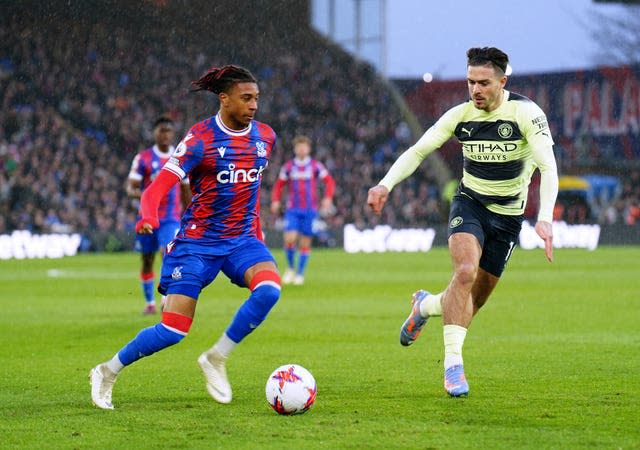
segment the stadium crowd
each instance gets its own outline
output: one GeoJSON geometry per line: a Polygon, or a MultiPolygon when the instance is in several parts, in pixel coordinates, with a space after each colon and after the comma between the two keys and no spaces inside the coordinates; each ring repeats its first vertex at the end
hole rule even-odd
{"type": "MultiPolygon", "coordinates": [[[[240,32],[233,14],[210,30],[212,19],[198,15],[197,9],[170,8],[171,2],[132,3],[115,0],[77,5],[69,12],[66,2],[53,2],[47,7],[33,9],[28,1],[9,6],[0,21],[0,234],[23,228],[35,232],[77,232],[87,235],[133,232],[136,208],[124,193],[124,185],[134,153],[152,144],[151,125],[159,115],[168,115],[175,121],[178,135],[184,134],[192,123],[214,113],[210,96],[189,92],[190,83],[212,66],[234,63],[250,68],[259,79],[262,94],[257,119],[271,125],[279,135],[278,147],[265,174],[263,203],[267,203],[280,166],[291,154],[291,141],[296,134],[308,134],[315,141],[314,157],[324,162],[336,179],[335,216],[325,219],[331,228],[350,222],[362,228],[385,222],[395,227],[412,227],[443,223],[447,209],[433,169],[425,165],[392,193],[389,206],[379,218],[366,210],[366,190],[380,179],[391,163],[415,138],[388,90],[369,65],[353,59],[309,29],[296,25],[295,17],[278,25],[261,20],[260,13],[236,9],[249,33],[240,32]]],[[[608,216],[627,220],[640,206],[640,185],[637,171],[624,187],[622,195],[608,216]]],[[[268,228],[277,221],[263,204],[263,222],[268,228]]]]}

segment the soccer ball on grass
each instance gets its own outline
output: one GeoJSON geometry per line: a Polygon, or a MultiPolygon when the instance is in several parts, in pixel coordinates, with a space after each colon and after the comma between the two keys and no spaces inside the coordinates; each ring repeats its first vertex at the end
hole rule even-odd
{"type": "Polygon", "coordinates": [[[296,364],[288,364],[279,367],[272,372],[267,381],[266,386],[266,398],[271,407],[279,414],[285,415],[300,414],[306,412],[315,402],[317,389],[315,379],[308,370],[301,366],[296,364]]]}

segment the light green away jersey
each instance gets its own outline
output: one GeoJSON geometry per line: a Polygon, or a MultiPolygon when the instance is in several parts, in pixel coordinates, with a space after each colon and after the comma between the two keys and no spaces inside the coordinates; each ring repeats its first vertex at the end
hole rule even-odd
{"type": "Polygon", "coordinates": [[[489,210],[506,215],[519,215],[524,212],[529,182],[536,167],[540,167],[544,182],[553,179],[543,187],[552,191],[545,193],[541,192],[541,213],[538,219],[550,221],[557,191],[557,171],[552,148],[553,142],[544,112],[530,99],[505,90],[503,103],[496,109],[490,112],[475,108],[471,100],[449,110],[407,151],[409,159],[403,154],[380,183],[390,188],[410,174],[427,155],[440,147],[454,135],[460,143],[464,159],[463,174],[461,182],[463,191],[482,202],[489,210]],[[549,176],[545,181],[544,172],[549,176]]]}

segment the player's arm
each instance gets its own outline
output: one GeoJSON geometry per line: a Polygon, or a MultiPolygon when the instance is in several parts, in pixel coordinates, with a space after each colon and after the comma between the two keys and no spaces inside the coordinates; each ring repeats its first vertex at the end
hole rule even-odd
{"type": "Polygon", "coordinates": [[[534,121],[525,122],[531,125],[527,138],[532,150],[532,157],[540,172],[541,177],[539,190],[540,204],[535,230],[539,236],[545,243],[545,255],[549,261],[553,261],[553,232],[552,228],[553,212],[558,192],[558,178],[557,167],[553,147],[553,141],[543,111],[537,108],[533,112],[534,121]]]}
{"type": "Polygon", "coordinates": [[[336,183],[335,180],[324,166],[321,165],[321,171],[320,173],[321,179],[324,185],[324,193],[320,203],[320,212],[321,216],[327,216],[333,214],[334,210],[333,203],[333,199],[335,192],[336,183]]]}
{"type": "Polygon", "coordinates": [[[175,184],[180,181],[180,177],[172,171],[162,169],[155,179],[144,191],[141,196],[140,211],[141,218],[136,224],[136,232],[143,234],[150,234],[155,229],[159,227],[158,208],[161,201],[175,184]]]}
{"type": "Polygon", "coordinates": [[[271,193],[271,201],[270,210],[272,214],[279,214],[281,206],[281,201],[283,189],[286,183],[286,174],[283,167],[275,183],[271,193]]]}
{"type": "Polygon", "coordinates": [[[125,187],[126,193],[129,198],[140,198],[142,193],[141,188],[141,181],[135,179],[127,178],[125,187]]]}
{"type": "Polygon", "coordinates": [[[137,154],[133,159],[128,177],[125,183],[125,190],[128,197],[138,199],[141,197],[142,189],[141,189],[143,177],[142,173],[144,169],[141,166],[140,154],[137,154]]]}
{"type": "Polygon", "coordinates": [[[540,204],[537,221],[535,227],[536,233],[545,241],[545,255],[549,261],[553,261],[553,232],[552,227],[553,211],[558,192],[558,177],[556,163],[551,144],[550,145],[536,147],[533,152],[535,161],[540,171],[540,186],[539,190],[540,204]]]}
{"type": "Polygon", "coordinates": [[[369,189],[367,203],[377,215],[380,213],[388,197],[390,191],[399,183],[412,174],[426,157],[445,143],[453,134],[459,113],[461,107],[456,107],[444,114],[433,126],[429,128],[417,142],[398,157],[387,173],[379,183],[378,185],[369,189]]]}

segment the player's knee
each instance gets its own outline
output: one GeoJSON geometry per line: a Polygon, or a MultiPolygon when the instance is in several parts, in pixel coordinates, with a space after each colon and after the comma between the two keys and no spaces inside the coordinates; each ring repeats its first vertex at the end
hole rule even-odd
{"type": "Polygon", "coordinates": [[[281,288],[281,283],[279,275],[275,272],[270,270],[263,270],[255,274],[250,283],[250,288],[252,292],[251,298],[255,305],[261,316],[265,316],[277,302],[280,296],[281,288]]]}
{"type": "Polygon", "coordinates": [[[454,273],[454,277],[457,282],[461,284],[471,284],[474,282],[477,275],[477,267],[473,263],[463,262],[455,266],[454,273]]]}

